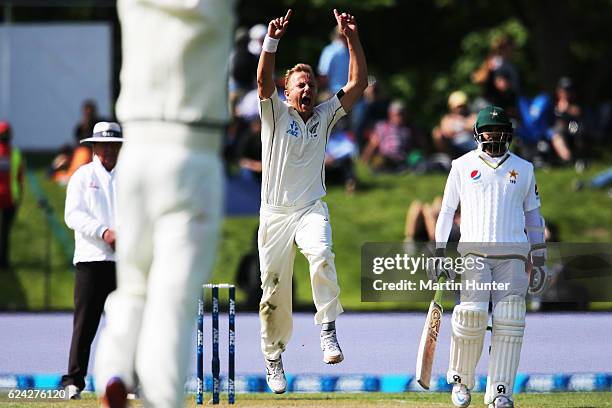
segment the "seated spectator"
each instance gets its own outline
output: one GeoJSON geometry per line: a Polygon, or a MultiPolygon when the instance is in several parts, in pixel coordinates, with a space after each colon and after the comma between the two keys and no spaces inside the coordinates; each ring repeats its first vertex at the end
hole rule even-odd
{"type": "Polygon", "coordinates": [[[339,182],[345,186],[347,192],[352,193],[356,187],[356,179],[354,169],[353,157],[357,156],[358,150],[352,132],[350,132],[348,119],[345,117],[338,121],[331,133],[326,147],[325,164],[326,179],[328,183],[339,182]]]}
{"type": "Polygon", "coordinates": [[[230,76],[229,87],[229,94],[230,110],[233,116],[234,111],[237,101],[249,91],[254,88],[257,65],[258,60],[257,56],[251,53],[248,48],[250,38],[247,31],[243,28],[236,29],[234,48],[230,56],[229,69],[230,76]]]}
{"type": "Polygon", "coordinates": [[[455,91],[449,96],[448,101],[449,112],[443,116],[439,126],[433,129],[432,136],[437,151],[447,153],[454,159],[470,151],[475,149],[477,145],[473,137],[473,126],[475,119],[475,115],[469,113],[467,95],[462,91],[455,91]]]}
{"type": "MultiPolygon", "coordinates": [[[[406,214],[405,231],[405,242],[429,242],[435,240],[435,228],[437,219],[440,212],[442,201],[442,197],[436,196],[431,204],[422,202],[418,200],[412,202],[406,214]]],[[[460,223],[460,209],[455,214],[451,231],[449,238],[449,242],[458,242],[460,237],[459,227],[460,223]]]]}
{"type": "Polygon", "coordinates": [[[69,179],[79,167],[92,161],[92,152],[90,146],[80,144],[81,140],[91,137],[95,124],[100,121],[97,111],[96,103],[92,100],[85,100],[81,107],[81,118],[75,127],[74,132],[74,136],[76,147],[64,146],[52,162],[50,170],[50,178],[61,185],[67,185],[69,179]]]}
{"type": "MultiPolygon", "coordinates": [[[[593,177],[586,183],[584,181],[580,181],[576,182],[575,187],[576,190],[581,190],[587,187],[594,189],[602,189],[612,187],[612,167],[610,167],[597,174],[593,177]]],[[[612,197],[612,188],[610,188],[608,192],[608,196],[612,197]]]]}
{"type": "Polygon", "coordinates": [[[564,162],[570,162],[577,156],[583,159],[585,152],[585,123],[582,107],[576,102],[575,92],[572,80],[567,77],[562,77],[559,81],[556,90],[556,101],[554,109],[554,120],[553,133],[551,141],[552,147],[559,158],[564,162]]]}
{"type": "Polygon", "coordinates": [[[363,149],[376,123],[386,118],[390,101],[386,95],[379,81],[374,80],[365,90],[362,100],[357,103],[352,109],[351,116],[352,127],[355,132],[356,140],[361,151],[363,149]]]}
{"type": "Polygon", "coordinates": [[[362,155],[362,161],[377,170],[390,171],[400,171],[410,167],[414,158],[420,154],[417,148],[419,144],[418,136],[415,128],[407,122],[405,105],[400,101],[395,101],[390,104],[388,111],[388,119],[376,125],[366,146],[362,155]]]}
{"type": "Polygon", "coordinates": [[[517,137],[515,139],[517,149],[520,151],[521,157],[533,162],[536,167],[540,167],[548,165],[552,161],[550,141],[553,133],[551,128],[552,118],[552,103],[550,97],[543,93],[531,98],[521,96],[518,101],[519,117],[518,123],[515,127],[515,133],[517,137]]]}
{"type": "Polygon", "coordinates": [[[86,145],[79,145],[68,155],[65,150],[55,158],[52,164],[52,170],[51,179],[61,185],[67,185],[70,178],[80,167],[91,162],[92,160],[92,151],[90,146],[86,145]]]}
{"type": "Polygon", "coordinates": [[[520,79],[518,73],[512,61],[515,48],[515,44],[512,38],[505,35],[501,35],[493,39],[490,46],[490,53],[481,65],[472,75],[472,81],[477,84],[481,85],[485,87],[490,86],[493,79],[492,74],[501,70],[506,73],[510,83],[510,87],[516,91],[520,90],[520,79]]]}
{"type": "Polygon", "coordinates": [[[249,118],[248,125],[244,131],[239,135],[237,144],[236,153],[241,177],[250,180],[255,180],[260,183],[262,178],[262,154],[261,131],[261,121],[259,116],[255,115],[249,118]]]}
{"type": "Polygon", "coordinates": [[[505,110],[510,118],[515,120],[518,118],[517,99],[517,90],[514,86],[512,80],[512,72],[506,67],[502,67],[492,72],[491,77],[491,81],[487,83],[484,92],[484,98],[487,102],[488,105],[493,105],[501,107],[505,110]]]}

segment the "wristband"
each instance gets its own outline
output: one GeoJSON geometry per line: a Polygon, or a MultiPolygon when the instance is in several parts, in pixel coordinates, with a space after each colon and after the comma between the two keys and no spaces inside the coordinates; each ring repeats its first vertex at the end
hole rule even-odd
{"type": "Polygon", "coordinates": [[[262,50],[269,53],[274,53],[276,52],[279,41],[279,39],[275,39],[267,35],[266,35],[262,46],[262,50]]]}

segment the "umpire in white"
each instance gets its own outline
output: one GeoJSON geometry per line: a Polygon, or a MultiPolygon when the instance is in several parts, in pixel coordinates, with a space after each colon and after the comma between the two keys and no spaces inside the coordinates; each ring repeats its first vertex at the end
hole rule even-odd
{"type": "Polygon", "coordinates": [[[107,297],[116,287],[115,252],[115,236],[116,224],[115,220],[116,200],[115,186],[116,178],[115,166],[122,141],[122,133],[119,124],[111,122],[100,122],[95,125],[92,137],[82,140],[81,143],[89,142],[93,144],[93,161],[79,168],[70,179],[67,189],[65,208],[65,222],[75,233],[75,249],[73,262],[76,267],[74,298],[75,307],[73,329],[68,368],[68,373],[62,377],[62,385],[66,391],[66,397],[70,399],[79,399],[81,390],[85,389],[85,378],[87,371],[91,345],[97,330],[107,297]]]}

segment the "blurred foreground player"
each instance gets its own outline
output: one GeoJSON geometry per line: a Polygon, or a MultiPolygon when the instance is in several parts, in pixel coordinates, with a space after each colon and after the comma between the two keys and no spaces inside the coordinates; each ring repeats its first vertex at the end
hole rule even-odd
{"type": "Polygon", "coordinates": [[[281,357],[292,333],[292,278],[296,244],[309,263],[313,298],[316,308],[315,323],[322,326],[320,342],[325,363],[334,364],[343,361],[343,355],[336,338],[335,319],[343,310],[339,300],[340,289],[337,282],[328,209],[322,198],[325,194],[325,149],[332,127],[359,99],[367,85],[367,67],[354,16],[333,10],[340,31],[347,41],[350,57],[348,83],[327,101],[315,106],[317,98],[317,86],[312,68],[305,64],[298,64],[288,71],[285,78],[286,103],[280,100],[274,83],[275,57],[276,48],[288,25],[291,14],[290,9],[285,16],[270,21],[259,62],[257,78],[262,124],[262,181],[260,223],[258,241],[263,296],[260,303],[261,347],[266,361],[267,383],[275,393],[284,393],[287,385],[281,357]]]}
{"type": "Polygon", "coordinates": [[[232,0],[119,0],[117,8],[122,27],[123,64],[121,74],[121,90],[116,109],[124,128],[125,142],[118,163],[118,189],[117,290],[110,295],[106,305],[108,323],[101,337],[95,365],[96,388],[105,406],[125,407],[126,392],[134,389],[137,379],[145,407],[183,407],[184,388],[190,353],[191,332],[203,283],[209,278],[215,255],[222,208],[222,169],[218,154],[224,127],[227,121],[227,67],[234,21],[232,0]]]}
{"type": "MultiPolygon", "coordinates": [[[[525,325],[525,294],[544,289],[539,283],[544,282],[545,268],[544,220],[540,214],[540,203],[532,164],[509,152],[513,130],[504,110],[495,106],[488,106],[479,112],[474,127],[474,135],[478,148],[454,160],[446,185],[441,209],[436,226],[437,256],[443,257],[456,208],[461,203],[461,236],[458,249],[463,258],[474,258],[474,269],[467,269],[462,276],[461,302],[453,310],[450,360],[447,381],[453,385],[452,402],[456,407],[467,407],[471,400],[470,392],[475,383],[475,368],[480,358],[488,319],[489,299],[493,304],[493,327],[485,400],[490,408],[513,407],[512,395],[520,354],[525,325]],[[502,284],[490,290],[466,290],[469,281],[480,284],[496,282],[502,284]],[[526,265],[530,254],[533,268],[531,281],[528,276],[526,265]]],[[[441,263],[436,263],[437,267],[429,268],[430,279],[436,280],[443,274],[452,277],[452,271],[443,270],[441,263]]]]}

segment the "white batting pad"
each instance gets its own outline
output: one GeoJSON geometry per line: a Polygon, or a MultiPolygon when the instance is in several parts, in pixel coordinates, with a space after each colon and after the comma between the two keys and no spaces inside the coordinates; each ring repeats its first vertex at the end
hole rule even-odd
{"type": "Polygon", "coordinates": [[[488,319],[488,312],[485,310],[477,310],[469,309],[459,303],[454,309],[452,319],[452,333],[450,351],[450,358],[449,369],[447,373],[447,380],[449,384],[456,383],[462,383],[466,385],[468,389],[473,389],[475,381],[475,368],[480,358],[488,319]]]}
{"type": "Polygon", "coordinates": [[[486,404],[492,403],[496,395],[512,396],[515,378],[518,367],[525,326],[526,305],[523,297],[512,295],[499,302],[496,306],[493,313],[493,330],[485,399],[486,404]]]}

